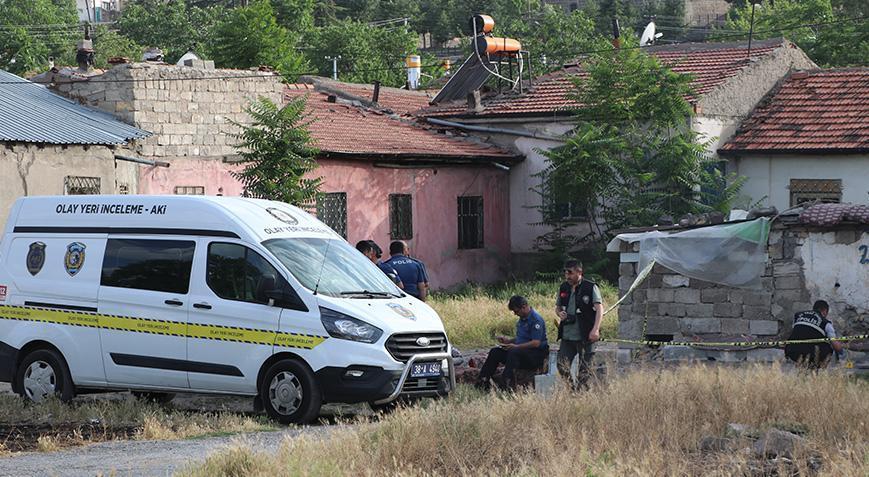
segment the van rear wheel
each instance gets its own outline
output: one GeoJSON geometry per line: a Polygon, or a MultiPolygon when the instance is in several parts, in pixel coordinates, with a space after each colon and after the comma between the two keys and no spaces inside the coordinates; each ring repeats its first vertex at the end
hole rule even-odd
{"type": "Polygon", "coordinates": [[[56,351],[49,349],[38,349],[25,356],[18,368],[16,374],[16,387],[21,396],[33,402],[39,403],[52,396],[57,396],[62,402],[69,402],[74,396],[74,386],[68,369],[61,355],[56,351]]]}
{"type": "Polygon", "coordinates": [[[311,422],[318,416],[322,402],[322,395],[313,374],[307,366],[297,360],[287,359],[278,362],[271,366],[265,374],[260,386],[260,398],[265,409],[270,418],[283,424],[303,424],[311,422]]]}

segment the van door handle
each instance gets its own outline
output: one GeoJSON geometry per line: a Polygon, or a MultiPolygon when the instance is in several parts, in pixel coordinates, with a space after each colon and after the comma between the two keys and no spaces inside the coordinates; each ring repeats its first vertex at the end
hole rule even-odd
{"type": "Polygon", "coordinates": [[[182,306],[184,304],[181,301],[173,299],[168,299],[163,302],[168,305],[178,306],[182,306]]]}
{"type": "Polygon", "coordinates": [[[210,304],[204,303],[197,303],[193,304],[193,307],[199,309],[204,309],[208,310],[212,309],[212,306],[210,304]]]}

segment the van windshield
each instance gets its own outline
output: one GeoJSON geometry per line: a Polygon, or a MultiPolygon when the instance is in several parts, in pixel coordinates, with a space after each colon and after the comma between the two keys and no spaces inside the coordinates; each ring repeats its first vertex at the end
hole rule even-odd
{"type": "Polygon", "coordinates": [[[293,238],[291,239],[273,239],[263,242],[264,246],[284,265],[303,286],[312,291],[316,288],[318,293],[330,296],[352,298],[386,298],[403,296],[403,294],[377,266],[343,240],[316,238],[293,238]]]}

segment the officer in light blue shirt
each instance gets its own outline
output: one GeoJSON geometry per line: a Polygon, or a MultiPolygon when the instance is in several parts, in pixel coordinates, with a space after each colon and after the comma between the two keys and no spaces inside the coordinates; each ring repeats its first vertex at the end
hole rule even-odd
{"type": "Polygon", "coordinates": [[[390,258],[383,263],[391,267],[396,270],[402,283],[403,283],[405,292],[425,302],[427,296],[428,280],[427,273],[424,265],[417,260],[407,256],[409,250],[406,244],[401,241],[395,241],[390,244],[390,258]]]}
{"type": "Polygon", "coordinates": [[[544,319],[530,306],[526,298],[516,295],[509,300],[508,307],[519,319],[516,325],[516,335],[513,339],[503,336],[496,337],[499,345],[491,349],[481,369],[477,384],[481,388],[486,389],[490,388],[490,379],[495,373],[499,364],[504,364],[504,370],[502,374],[503,385],[511,388],[515,386],[513,375],[514,369],[535,369],[541,366],[549,354],[549,350],[544,319]]]}

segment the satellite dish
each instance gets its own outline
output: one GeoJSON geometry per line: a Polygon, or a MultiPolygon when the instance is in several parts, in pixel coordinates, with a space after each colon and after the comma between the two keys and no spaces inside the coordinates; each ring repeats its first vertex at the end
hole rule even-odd
{"type": "Polygon", "coordinates": [[[656,33],[656,27],[654,22],[650,22],[645,28],[641,36],[640,46],[649,46],[654,44],[657,39],[662,37],[664,35],[661,33],[656,33]]]}

